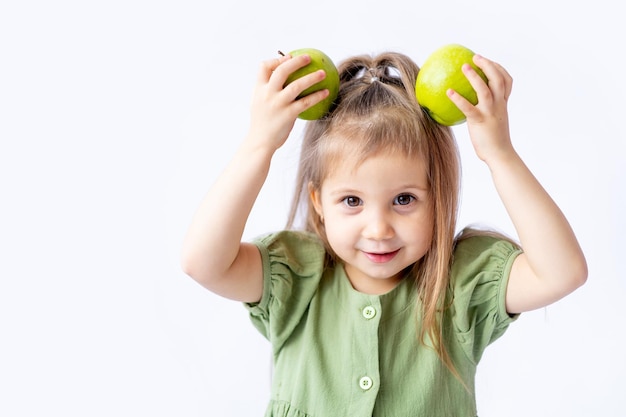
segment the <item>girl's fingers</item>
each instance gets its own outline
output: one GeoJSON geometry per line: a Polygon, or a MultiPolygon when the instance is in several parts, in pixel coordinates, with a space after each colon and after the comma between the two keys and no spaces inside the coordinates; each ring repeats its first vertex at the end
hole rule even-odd
{"type": "Polygon", "coordinates": [[[489,81],[489,85],[484,81],[471,65],[465,63],[462,67],[462,71],[465,76],[468,80],[473,88],[476,92],[480,102],[486,100],[484,99],[490,95],[490,86],[492,79],[487,73],[483,70],[489,81]]]}
{"type": "MultiPolygon", "coordinates": [[[[480,108],[491,108],[494,104],[502,99],[507,100],[511,90],[512,79],[508,73],[502,66],[479,55],[474,55],[474,62],[483,72],[488,81],[486,82],[470,64],[464,64],[461,70],[476,92],[480,108]]],[[[481,114],[481,110],[455,91],[450,89],[447,93],[449,97],[460,110],[469,118],[476,116],[477,117],[481,114]]]]}
{"type": "MultiPolygon", "coordinates": [[[[512,78],[508,72],[499,64],[479,55],[474,55],[474,62],[484,73],[488,80],[488,88],[496,98],[501,97],[508,101],[512,88],[512,78]]],[[[472,86],[476,89],[476,86],[472,82],[472,86]]],[[[488,91],[482,90],[486,93],[488,91]]],[[[480,92],[476,90],[478,94],[480,92]]]]}
{"type": "Polygon", "coordinates": [[[312,86],[323,80],[326,76],[325,70],[318,70],[314,72],[301,77],[293,81],[283,88],[289,100],[293,100],[300,96],[303,91],[312,86]]]}
{"type": "Polygon", "coordinates": [[[507,101],[510,96],[512,89],[513,79],[506,69],[499,64],[494,62],[494,64],[498,70],[503,76],[504,82],[504,97],[507,101]]]}
{"type": "Polygon", "coordinates": [[[309,55],[300,55],[295,57],[286,57],[274,70],[268,82],[270,90],[280,94],[281,101],[288,103],[295,101],[305,90],[323,80],[326,76],[325,70],[318,70],[291,81],[289,84],[285,86],[288,78],[291,74],[299,69],[304,67],[312,61],[309,55]]]}
{"type": "Polygon", "coordinates": [[[304,54],[294,57],[288,55],[281,58],[286,58],[274,69],[269,81],[275,90],[281,90],[286,82],[289,75],[299,69],[304,67],[310,63],[311,59],[309,55],[304,54]]]}
{"type": "Polygon", "coordinates": [[[468,119],[473,115],[478,112],[474,105],[453,89],[449,89],[446,93],[448,97],[464,114],[468,119]]]}
{"type": "Polygon", "coordinates": [[[274,72],[281,64],[291,58],[289,55],[284,55],[279,57],[267,60],[261,62],[259,71],[258,72],[258,83],[267,83],[274,72]]]}
{"type": "Polygon", "coordinates": [[[311,60],[308,55],[301,55],[293,57],[287,55],[264,61],[261,64],[252,104],[254,113],[265,115],[259,119],[283,115],[289,118],[294,117],[323,100],[329,95],[329,90],[320,90],[302,97],[303,92],[321,81],[327,76],[324,70],[318,70],[298,78],[285,85],[289,76],[299,69],[309,64],[311,60]]]}
{"type": "Polygon", "coordinates": [[[323,90],[319,90],[315,92],[298,99],[295,102],[295,113],[299,114],[304,111],[315,105],[325,99],[330,94],[328,88],[323,90]]]}

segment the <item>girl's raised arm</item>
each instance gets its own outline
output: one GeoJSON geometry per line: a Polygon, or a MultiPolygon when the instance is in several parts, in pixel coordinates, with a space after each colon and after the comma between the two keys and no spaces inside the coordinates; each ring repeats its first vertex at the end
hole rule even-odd
{"type": "Polygon", "coordinates": [[[473,60],[484,72],[489,81],[488,85],[467,65],[462,69],[479,96],[479,103],[475,106],[451,90],[448,95],[466,115],[471,140],[478,157],[488,164],[496,188],[517,232],[524,252],[514,261],[507,289],[506,303],[508,313],[518,313],[539,308],[555,302],[573,291],[584,283],[587,277],[587,267],[585,257],[567,220],[561,211],[524,163],[511,144],[508,122],[507,103],[512,87],[512,77],[498,64],[476,55],[473,60]]]}
{"type": "Polygon", "coordinates": [[[309,63],[311,59],[306,54],[292,58],[287,56],[263,62],[260,68],[253,96],[249,132],[231,161],[210,189],[194,216],[183,243],[181,262],[183,270],[203,286],[219,295],[239,301],[250,302],[260,301],[262,293],[262,268],[260,254],[254,245],[241,242],[247,220],[268,173],[273,154],[286,141],[298,115],[303,111],[325,98],[328,94],[327,90],[319,91],[300,99],[296,99],[301,92],[324,78],[324,72],[320,71],[307,75],[283,87],[289,74],[309,63]]]}

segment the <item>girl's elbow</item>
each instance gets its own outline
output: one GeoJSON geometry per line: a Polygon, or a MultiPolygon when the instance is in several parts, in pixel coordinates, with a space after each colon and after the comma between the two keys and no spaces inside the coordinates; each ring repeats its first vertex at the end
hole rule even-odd
{"type": "Polygon", "coordinates": [[[188,276],[193,278],[195,269],[194,267],[194,263],[190,261],[191,260],[184,256],[182,256],[180,260],[180,267],[183,273],[188,276]]]}
{"type": "Polygon", "coordinates": [[[577,287],[580,287],[586,283],[588,278],[588,266],[585,259],[583,258],[580,263],[580,265],[578,269],[578,273],[576,277],[577,287]]]}
{"type": "Polygon", "coordinates": [[[193,272],[195,263],[195,258],[194,260],[193,252],[186,246],[188,245],[183,245],[182,249],[179,255],[179,263],[180,267],[185,274],[191,276],[193,272]]]}
{"type": "Polygon", "coordinates": [[[206,256],[202,256],[191,254],[182,254],[180,261],[180,266],[183,273],[205,288],[212,292],[217,292],[225,276],[225,273],[219,273],[220,269],[220,265],[212,263],[206,256]]]}
{"type": "Polygon", "coordinates": [[[183,273],[188,276],[192,278],[196,281],[202,284],[205,279],[202,278],[206,276],[204,272],[205,268],[203,267],[201,262],[192,254],[184,252],[181,256],[180,261],[180,266],[183,273]]]}
{"type": "Polygon", "coordinates": [[[582,257],[573,263],[572,268],[569,274],[570,292],[572,292],[581,287],[586,283],[588,276],[588,267],[585,259],[586,258],[582,257]]]}

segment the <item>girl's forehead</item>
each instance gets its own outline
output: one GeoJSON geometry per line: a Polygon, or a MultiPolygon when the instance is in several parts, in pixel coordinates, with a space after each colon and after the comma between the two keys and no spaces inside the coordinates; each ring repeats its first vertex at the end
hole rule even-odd
{"type": "Polygon", "coordinates": [[[399,152],[379,152],[361,157],[354,155],[347,155],[343,158],[334,158],[333,164],[328,165],[324,176],[324,180],[331,178],[343,177],[344,179],[355,178],[388,181],[401,178],[411,178],[413,182],[418,183],[424,187],[428,187],[428,177],[427,168],[421,155],[411,155],[399,152]]]}
{"type": "Polygon", "coordinates": [[[403,128],[401,123],[390,125],[382,122],[376,123],[365,123],[361,121],[348,120],[342,126],[334,126],[321,136],[313,149],[314,158],[313,167],[313,181],[318,184],[337,170],[346,171],[356,171],[367,160],[373,158],[396,158],[412,162],[424,168],[423,162],[428,160],[424,155],[425,149],[422,136],[413,125],[403,128]]]}
{"type": "Polygon", "coordinates": [[[338,169],[344,170],[349,169],[356,170],[364,163],[373,159],[378,160],[392,160],[418,164],[423,167],[425,159],[421,153],[414,151],[410,153],[400,149],[385,149],[367,150],[355,148],[355,149],[345,148],[338,152],[334,152],[333,155],[329,155],[326,165],[326,169],[327,175],[338,169]]]}

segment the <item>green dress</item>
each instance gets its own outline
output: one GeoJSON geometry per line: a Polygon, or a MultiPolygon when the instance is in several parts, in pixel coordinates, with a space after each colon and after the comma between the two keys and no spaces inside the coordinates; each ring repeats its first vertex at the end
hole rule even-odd
{"type": "Polygon", "coordinates": [[[512,263],[521,251],[509,242],[485,236],[467,238],[456,245],[451,275],[454,297],[450,308],[446,309],[442,323],[446,345],[457,369],[465,381],[466,387],[447,369],[432,349],[417,342],[416,289],[412,279],[404,279],[394,290],[382,295],[367,295],[353,289],[341,264],[324,270],[325,253],[321,242],[311,233],[284,231],[254,241],[261,252],[264,271],[264,289],[260,302],[247,305],[253,325],[271,342],[274,364],[270,401],[265,417],[417,417],[473,417],[477,415],[474,388],[476,367],[485,348],[500,336],[516,317],[508,315],[505,309],[506,286],[512,263]]]}

